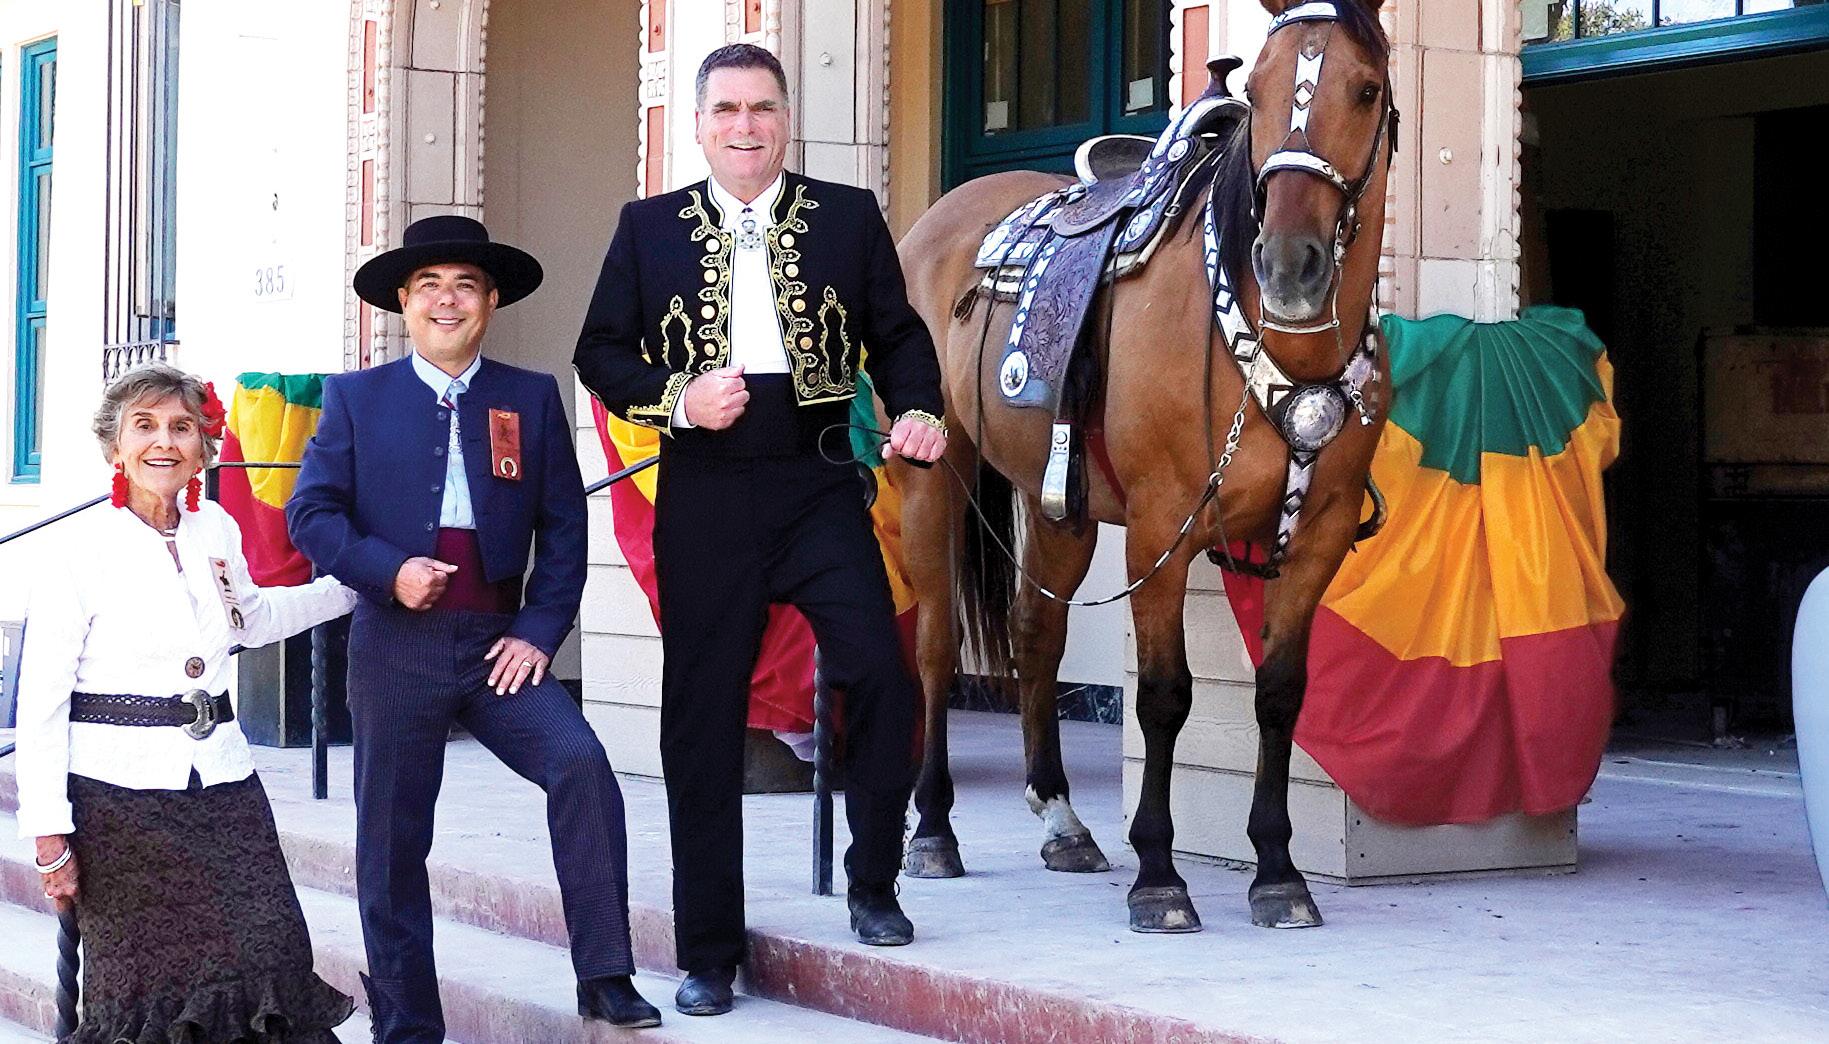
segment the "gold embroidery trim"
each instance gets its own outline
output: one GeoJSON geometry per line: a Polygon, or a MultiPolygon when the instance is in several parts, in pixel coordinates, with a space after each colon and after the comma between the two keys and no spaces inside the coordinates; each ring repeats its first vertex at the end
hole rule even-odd
{"type": "Polygon", "coordinates": [[[716,239],[717,248],[706,252],[698,259],[702,268],[716,273],[716,279],[698,290],[697,299],[712,307],[713,314],[699,325],[697,332],[701,349],[698,353],[689,352],[681,367],[684,371],[695,374],[727,365],[730,357],[728,332],[731,273],[734,235],[726,232],[707,210],[707,200],[696,190],[689,190],[690,203],[677,214],[683,220],[698,219],[698,225],[690,231],[693,244],[703,244],[709,239],[716,239]]]}
{"type": "Polygon", "coordinates": [[[627,419],[632,423],[670,432],[672,413],[686,385],[696,375],[689,373],[674,373],[669,376],[660,401],[654,405],[630,407],[626,412],[627,419]]]}
{"type": "MultiPolygon", "coordinates": [[[[786,273],[788,266],[798,266],[803,254],[792,245],[783,245],[783,235],[805,235],[810,227],[800,213],[819,208],[818,202],[807,198],[805,185],[797,185],[783,212],[779,199],[776,206],[780,217],[765,233],[772,285],[776,296],[776,309],[786,355],[792,369],[797,401],[805,404],[847,397],[854,393],[854,382],[847,376],[843,383],[834,383],[830,377],[826,350],[827,334],[823,329],[817,351],[798,347],[814,330],[815,320],[804,314],[807,283],[786,273]]],[[[826,321],[823,307],[818,316],[821,326],[826,321]]],[[[850,370],[847,358],[844,369],[850,370]]]]}
{"type": "Polygon", "coordinates": [[[947,425],[943,419],[926,411],[917,409],[907,411],[900,415],[896,420],[915,420],[937,430],[944,436],[947,432],[947,425]]]}
{"type": "Polygon", "coordinates": [[[820,358],[808,353],[808,360],[820,379],[819,384],[810,388],[813,394],[849,393],[855,391],[855,378],[851,360],[851,347],[846,330],[848,314],[840,302],[834,289],[828,285],[823,292],[823,302],[818,312],[818,323],[821,331],[818,346],[820,358]],[[834,384],[829,380],[830,362],[834,357],[831,335],[835,330],[837,334],[837,356],[841,376],[839,383],[834,384]]]}
{"type": "MultiPolygon", "coordinates": [[[[671,298],[669,310],[662,318],[659,329],[659,334],[661,345],[661,363],[671,369],[675,369],[672,356],[673,342],[670,327],[677,321],[684,350],[683,360],[689,362],[693,356],[694,348],[690,319],[685,312],[682,299],[678,294],[671,298]]],[[[654,362],[650,353],[649,362],[654,362]]]]}

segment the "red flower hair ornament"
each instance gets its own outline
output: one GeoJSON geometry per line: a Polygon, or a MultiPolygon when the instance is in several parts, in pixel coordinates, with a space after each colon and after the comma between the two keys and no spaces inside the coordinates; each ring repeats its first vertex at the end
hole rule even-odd
{"type": "Polygon", "coordinates": [[[213,439],[220,439],[225,431],[226,410],[218,396],[212,382],[203,382],[205,397],[201,410],[203,433],[213,439]]]}

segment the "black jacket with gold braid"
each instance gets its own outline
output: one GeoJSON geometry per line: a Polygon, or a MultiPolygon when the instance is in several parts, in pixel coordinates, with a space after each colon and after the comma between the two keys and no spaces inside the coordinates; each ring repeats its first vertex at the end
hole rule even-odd
{"type": "MultiPolygon", "coordinates": [[[[894,419],[912,414],[938,426],[942,406],[939,371],[930,331],[908,301],[901,266],[888,228],[871,191],[787,173],[764,236],[779,321],[797,400],[801,406],[853,398],[860,355],[865,349],[871,383],[894,419]]],[[[729,364],[729,320],[734,234],[723,230],[719,209],[703,181],[685,188],[624,205],[575,351],[574,364],[583,383],[609,410],[631,422],[666,431],[680,392],[691,377],[729,364]]]]}

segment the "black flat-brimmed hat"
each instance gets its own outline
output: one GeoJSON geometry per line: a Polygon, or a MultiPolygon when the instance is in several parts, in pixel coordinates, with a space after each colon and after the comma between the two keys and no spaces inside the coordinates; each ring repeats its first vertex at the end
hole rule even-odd
{"type": "Polygon", "coordinates": [[[507,244],[492,241],[483,223],[462,215],[436,215],[413,222],[403,231],[402,246],[378,255],[361,266],[353,277],[353,289],[366,303],[397,314],[403,310],[396,294],[413,272],[430,265],[457,262],[473,264],[490,275],[498,293],[497,307],[506,307],[531,294],[543,282],[543,268],[529,253],[507,244]]]}

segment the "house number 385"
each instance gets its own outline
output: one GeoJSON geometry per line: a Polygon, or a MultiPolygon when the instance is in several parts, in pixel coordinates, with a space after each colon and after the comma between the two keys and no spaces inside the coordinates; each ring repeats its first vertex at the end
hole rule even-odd
{"type": "Polygon", "coordinates": [[[286,296],[289,291],[285,265],[256,267],[254,271],[255,283],[254,292],[257,299],[275,298],[286,296]]]}

